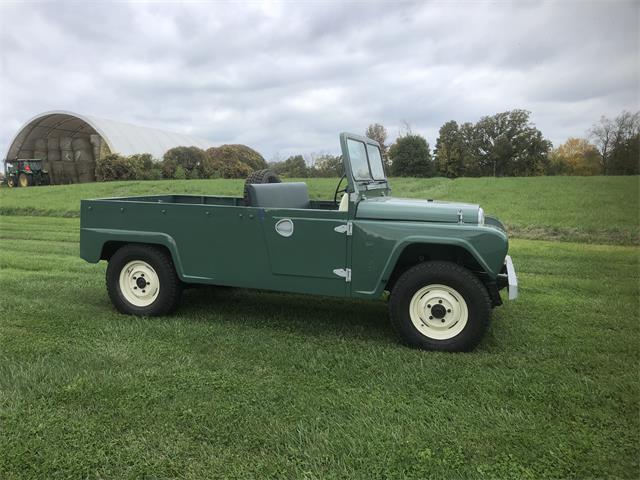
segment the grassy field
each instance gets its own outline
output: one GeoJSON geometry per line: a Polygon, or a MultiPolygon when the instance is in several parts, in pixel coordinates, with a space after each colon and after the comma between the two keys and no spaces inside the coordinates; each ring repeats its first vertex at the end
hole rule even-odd
{"type": "MultiPolygon", "coordinates": [[[[396,178],[391,180],[394,195],[399,196],[480,203],[488,214],[496,215],[507,224],[513,235],[520,238],[545,239],[626,245],[640,244],[640,232],[638,212],[640,208],[640,177],[622,177],[540,177],[518,178],[465,178],[453,180],[441,178],[428,179],[396,178]]],[[[59,187],[41,187],[26,189],[0,189],[0,214],[52,215],[66,217],[78,217],[80,199],[163,193],[215,194],[242,196],[243,180],[188,180],[183,181],[110,182],[59,187]]],[[[303,179],[309,184],[311,198],[332,198],[337,179],[303,179]]]]}
{"type": "MultiPolygon", "coordinates": [[[[232,289],[188,290],[175,317],[137,319],[117,314],[109,303],[104,286],[105,264],[89,265],[78,258],[78,219],[55,217],[76,212],[78,198],[177,190],[175,183],[146,183],[42,188],[0,192],[0,368],[0,478],[426,478],[638,478],[640,474],[639,247],[520,239],[510,242],[521,285],[519,299],[495,310],[489,334],[475,351],[466,355],[414,351],[398,345],[386,318],[386,303],[341,300],[232,289]],[[23,208],[40,216],[22,216],[23,208]]],[[[637,236],[637,179],[556,179],[496,180],[442,181],[397,180],[396,194],[480,201],[514,225],[521,213],[541,235],[570,218],[577,237],[591,239],[593,228],[602,233],[627,230],[637,236]],[[580,197],[592,189],[597,192],[580,207],[580,197]],[[538,210],[547,208],[549,221],[538,210]]],[[[241,182],[178,182],[181,191],[240,194],[241,182]]],[[[333,180],[312,181],[314,197],[332,189],[333,180]]],[[[606,236],[610,243],[621,243],[618,237],[606,236]]]]}

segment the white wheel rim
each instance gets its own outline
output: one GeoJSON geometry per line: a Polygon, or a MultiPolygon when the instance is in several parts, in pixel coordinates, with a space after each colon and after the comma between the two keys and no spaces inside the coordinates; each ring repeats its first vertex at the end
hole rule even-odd
{"type": "Polygon", "coordinates": [[[466,326],[468,319],[468,308],[466,302],[460,293],[448,286],[439,284],[432,284],[419,289],[413,296],[409,305],[411,321],[420,333],[430,338],[438,340],[446,340],[457,336],[466,326]]]}
{"type": "Polygon", "coordinates": [[[125,300],[136,307],[145,307],[151,305],[156,299],[158,295],[160,287],[159,278],[154,269],[146,262],[139,260],[134,260],[126,264],[120,272],[119,281],[120,290],[125,300]]]}

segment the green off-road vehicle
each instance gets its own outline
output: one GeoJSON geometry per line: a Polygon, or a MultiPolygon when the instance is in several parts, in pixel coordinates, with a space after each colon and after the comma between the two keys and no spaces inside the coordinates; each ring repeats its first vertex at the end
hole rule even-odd
{"type": "Polygon", "coordinates": [[[25,187],[37,185],[48,185],[50,182],[48,170],[43,169],[43,161],[39,159],[20,159],[12,161],[8,160],[5,163],[5,182],[9,188],[18,187],[25,187]]]}
{"type": "Polygon", "coordinates": [[[281,183],[267,172],[259,172],[248,180],[243,197],[184,195],[158,195],[81,201],[80,256],[89,262],[108,261],[107,289],[112,302],[120,312],[137,315],[166,315],[178,305],[183,288],[189,284],[207,284],[379,300],[387,290],[390,320],[402,340],[413,347],[438,350],[469,350],[479,342],[487,328],[492,307],[502,304],[499,291],[507,286],[509,300],[517,297],[517,280],[508,250],[508,237],[499,220],[485,215],[479,205],[392,197],[377,141],[355,135],[341,134],[341,144],[346,174],[337,185],[333,200],[309,200],[306,183],[281,183]]]}

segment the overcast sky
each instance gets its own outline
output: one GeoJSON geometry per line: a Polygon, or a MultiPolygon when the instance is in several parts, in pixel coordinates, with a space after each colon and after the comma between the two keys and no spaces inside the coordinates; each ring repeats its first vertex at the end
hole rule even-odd
{"type": "Polygon", "coordinates": [[[26,120],[42,111],[61,109],[192,134],[221,143],[245,143],[259,150],[267,159],[302,152],[337,152],[339,131],[363,133],[368,124],[378,122],[386,126],[392,139],[396,137],[404,120],[434,146],[439,127],[447,120],[477,121],[480,117],[515,108],[530,109],[533,121],[556,146],[571,136],[582,136],[601,115],[614,116],[624,109],[640,109],[640,2],[601,1],[597,2],[526,3],[457,1],[453,2],[315,2],[163,2],[159,3],[57,2],[3,2],[0,9],[1,95],[0,151],[5,151],[13,135],[26,120]]]}

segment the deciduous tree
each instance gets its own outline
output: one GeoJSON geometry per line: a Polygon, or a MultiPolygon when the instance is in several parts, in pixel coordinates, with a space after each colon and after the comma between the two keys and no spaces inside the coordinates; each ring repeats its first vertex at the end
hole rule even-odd
{"type": "Polygon", "coordinates": [[[584,139],[578,138],[569,138],[566,142],[555,149],[549,154],[549,164],[547,173],[551,175],[598,175],[600,172],[600,155],[596,147],[584,139]]]}
{"type": "Polygon", "coordinates": [[[478,162],[483,175],[500,176],[520,176],[539,175],[544,173],[548,159],[548,153],[552,145],[529,120],[530,112],[523,110],[512,110],[491,116],[483,117],[475,126],[475,135],[478,151],[478,162]]]}
{"type": "Polygon", "coordinates": [[[405,176],[428,177],[433,175],[433,163],[431,157],[429,145],[425,138],[416,134],[407,134],[399,137],[393,145],[389,149],[389,155],[391,162],[391,173],[395,176],[405,176]]]}
{"type": "Polygon", "coordinates": [[[631,113],[624,110],[619,116],[612,120],[602,116],[599,122],[594,125],[589,132],[600,153],[601,173],[605,175],[628,174],[638,174],[640,170],[639,162],[640,148],[640,112],[631,113]]]}

